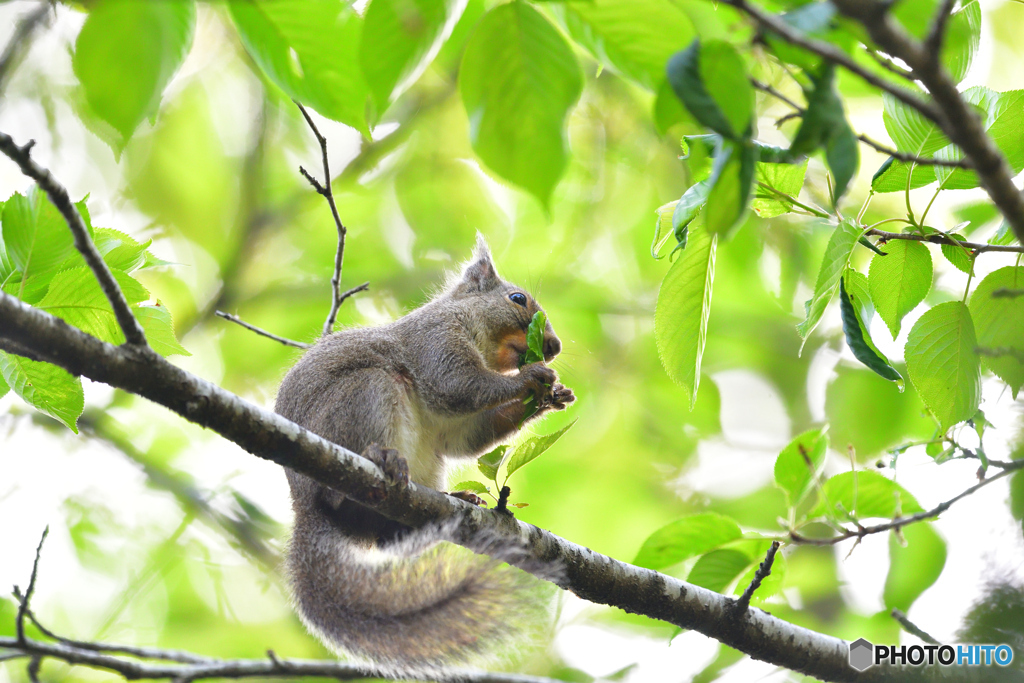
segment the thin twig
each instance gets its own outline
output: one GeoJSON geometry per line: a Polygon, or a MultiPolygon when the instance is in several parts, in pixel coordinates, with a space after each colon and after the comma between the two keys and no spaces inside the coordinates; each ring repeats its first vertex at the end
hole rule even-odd
{"type": "Polygon", "coordinates": [[[38,165],[29,155],[35,140],[19,147],[10,136],[0,132],[0,150],[17,164],[25,175],[34,180],[64,217],[73,235],[75,246],[93,272],[112,308],[118,324],[124,335],[127,343],[134,346],[147,347],[144,330],[133,314],[127,301],[112,273],[92,241],[81,216],[65,189],[48,170],[38,165]]]}
{"type": "Polygon", "coordinates": [[[983,480],[950,499],[941,503],[932,509],[904,517],[898,517],[888,522],[876,525],[866,526],[858,524],[856,529],[846,529],[837,536],[823,539],[806,537],[793,530],[789,532],[788,537],[791,542],[799,544],[822,546],[834,545],[852,538],[861,539],[867,536],[891,530],[897,530],[914,523],[937,517],[958,501],[970,495],[993,482],[1010,475],[1024,468],[1024,460],[1011,462],[998,474],[983,480]]]}
{"type": "Polygon", "coordinates": [[[358,291],[362,291],[368,287],[368,282],[365,287],[353,289],[343,295],[340,289],[346,236],[347,229],[340,218],[333,195],[331,176],[328,159],[327,140],[320,132],[312,119],[306,110],[300,103],[296,102],[298,107],[321,148],[324,179],[323,186],[301,166],[299,170],[316,191],[326,199],[330,207],[338,231],[338,244],[335,261],[334,272],[331,280],[332,290],[332,302],[331,307],[323,327],[323,335],[326,336],[332,333],[340,306],[345,299],[358,291]]]}
{"type": "Polygon", "coordinates": [[[892,73],[900,77],[911,81],[915,80],[912,73],[900,67],[874,50],[866,47],[866,52],[883,68],[892,73]]]}
{"type": "Polygon", "coordinates": [[[6,79],[23,57],[31,41],[34,32],[44,21],[49,24],[50,3],[43,1],[38,7],[23,18],[18,24],[13,35],[0,56],[0,93],[2,93],[5,86],[6,79]]]}
{"type": "MultiPolygon", "coordinates": [[[[926,157],[921,157],[894,149],[876,141],[861,133],[856,139],[882,153],[907,163],[913,163],[920,166],[933,166],[957,168],[970,168],[969,162],[965,160],[948,160],[926,157]]],[[[806,113],[806,109],[770,85],[751,78],[750,81],[755,88],[773,96],[793,108],[794,111],[779,118],[775,122],[776,127],[793,118],[800,117],[806,113]]]]}
{"type": "MultiPolygon", "coordinates": [[[[0,637],[0,646],[37,659],[50,658],[68,663],[117,673],[129,680],[147,680],[170,679],[174,681],[190,681],[220,678],[236,679],[247,678],[292,678],[300,676],[322,677],[338,680],[354,680],[379,677],[385,674],[369,666],[362,666],[334,660],[305,660],[277,658],[229,660],[207,659],[190,663],[178,663],[164,655],[155,656],[160,662],[142,662],[124,657],[68,645],[60,642],[51,643],[29,639],[22,644],[12,637],[0,637]]],[[[438,676],[433,674],[430,680],[473,683],[554,683],[552,679],[521,674],[462,670],[455,669],[438,676]]],[[[160,651],[148,648],[151,655],[160,651]]],[[[120,645],[122,651],[130,649],[120,645]]]]}
{"type": "Polygon", "coordinates": [[[235,315],[218,310],[214,313],[220,317],[235,323],[262,336],[272,339],[282,344],[302,349],[310,349],[313,345],[308,343],[300,342],[276,335],[246,322],[235,315]]]}
{"type": "Polygon", "coordinates": [[[943,0],[942,4],[936,13],[929,31],[923,42],[924,47],[932,56],[933,62],[937,67],[940,63],[940,53],[944,37],[946,27],[956,0],[943,0]]]}
{"type": "Polygon", "coordinates": [[[40,558],[43,544],[48,534],[49,528],[47,525],[42,533],[40,540],[37,546],[35,557],[29,583],[24,594],[20,594],[16,586],[15,594],[19,602],[19,606],[16,619],[16,630],[17,640],[20,644],[26,642],[24,624],[26,615],[29,611],[29,602],[34,591],[37,578],[40,558]]]}
{"type": "Polygon", "coordinates": [[[939,641],[912,622],[901,610],[894,608],[891,612],[891,616],[908,632],[926,642],[932,644],[940,645],[939,641]]]}
{"type": "Polygon", "coordinates": [[[1024,246],[1018,245],[997,245],[960,241],[941,234],[933,234],[925,235],[914,233],[895,233],[871,228],[865,232],[865,236],[874,236],[879,237],[879,242],[883,243],[894,240],[904,240],[924,242],[961,247],[968,249],[976,253],[994,252],[1015,253],[1024,253],[1024,246]]]}
{"type": "Polygon", "coordinates": [[[735,610],[737,615],[744,613],[749,609],[750,601],[755,592],[761,585],[765,578],[770,575],[775,556],[781,544],[777,540],[772,542],[766,554],[765,558],[760,564],[752,580],[735,604],[735,610]]]}

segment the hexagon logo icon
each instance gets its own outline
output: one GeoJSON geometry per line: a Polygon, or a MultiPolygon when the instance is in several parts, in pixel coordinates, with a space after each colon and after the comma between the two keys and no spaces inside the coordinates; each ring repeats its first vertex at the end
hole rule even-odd
{"type": "Polygon", "coordinates": [[[849,662],[850,666],[858,671],[863,671],[873,666],[873,652],[874,648],[873,644],[863,638],[861,638],[849,644],[849,662]]]}

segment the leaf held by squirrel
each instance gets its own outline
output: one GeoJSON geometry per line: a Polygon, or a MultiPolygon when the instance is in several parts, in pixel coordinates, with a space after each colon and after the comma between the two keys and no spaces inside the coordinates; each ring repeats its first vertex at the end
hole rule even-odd
{"type": "MultiPolygon", "coordinates": [[[[287,374],[278,392],[275,411],[314,432],[375,462],[393,482],[404,478],[443,491],[446,463],[473,459],[512,436],[524,424],[572,402],[575,398],[546,364],[560,352],[562,344],[548,321],[543,336],[544,361],[518,366],[527,349],[526,329],[540,306],[525,290],[500,278],[481,235],[472,258],[443,292],[424,305],[388,325],[344,330],[321,338],[287,374]],[[524,400],[531,396],[539,409],[524,420],[524,400]]],[[[331,649],[371,663],[384,673],[427,676],[453,664],[482,660],[521,640],[547,614],[549,601],[535,578],[502,563],[521,558],[524,550],[484,536],[471,544],[489,558],[442,541],[450,537],[451,527],[433,526],[414,530],[392,521],[295,471],[286,470],[296,519],[288,553],[288,570],[296,609],[306,626],[331,649]]],[[[555,576],[559,567],[537,567],[555,576]]]]}

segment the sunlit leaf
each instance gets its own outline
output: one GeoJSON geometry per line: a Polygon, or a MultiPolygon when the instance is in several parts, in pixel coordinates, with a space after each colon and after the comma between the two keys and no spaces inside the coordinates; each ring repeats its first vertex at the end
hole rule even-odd
{"type": "Polygon", "coordinates": [[[776,460],[774,468],[774,477],[776,485],[784,491],[791,507],[798,505],[804,498],[823,467],[829,443],[826,426],[818,429],[806,431],[795,438],[782,450],[776,460]]]}
{"type": "Polygon", "coordinates": [[[669,82],[690,113],[701,123],[724,137],[736,140],[749,138],[753,111],[754,97],[752,87],[747,79],[745,66],[738,52],[725,41],[715,40],[702,43],[698,38],[686,49],[673,56],[667,67],[669,82]]]}
{"type": "Polygon", "coordinates": [[[828,479],[823,485],[820,499],[812,515],[823,514],[843,520],[850,518],[861,520],[872,518],[881,518],[890,519],[900,514],[905,515],[923,511],[915,498],[901,486],[877,472],[869,471],[854,471],[841,473],[828,479]]]}
{"type": "Polygon", "coordinates": [[[186,356],[191,355],[178,341],[174,333],[172,319],[170,313],[166,307],[159,305],[153,306],[136,306],[132,309],[134,314],[144,329],[148,343],[157,352],[164,356],[176,354],[186,356]]]}
{"type": "Polygon", "coordinates": [[[513,473],[541,455],[552,446],[566,432],[575,424],[577,420],[574,420],[552,434],[529,437],[516,444],[508,458],[506,476],[510,478],[513,473]]]}
{"type": "Polygon", "coordinates": [[[291,98],[311,107],[324,116],[351,126],[369,136],[366,118],[368,87],[360,68],[359,48],[362,30],[362,20],[346,3],[329,0],[231,0],[228,6],[242,42],[249,54],[267,76],[291,98]]]}
{"type": "Polygon", "coordinates": [[[711,176],[707,181],[712,185],[707,198],[704,223],[707,230],[717,235],[728,234],[746,213],[756,166],[757,151],[754,146],[743,143],[733,143],[726,141],[715,158],[711,176]]]}
{"type": "Polygon", "coordinates": [[[929,522],[920,522],[902,528],[901,532],[905,540],[905,544],[901,543],[895,533],[891,533],[889,539],[890,568],[886,579],[883,596],[886,609],[897,609],[906,612],[917,598],[938,579],[944,567],[947,554],[946,543],[929,522]]]}
{"type": "Polygon", "coordinates": [[[999,269],[985,277],[972,293],[969,304],[970,313],[974,322],[978,345],[983,351],[981,363],[1009,385],[1015,398],[1024,382],[1024,290],[1024,267],[1007,266],[999,269]]]}
{"type": "Polygon", "coordinates": [[[661,360],[666,371],[675,382],[686,389],[689,396],[691,411],[695,403],[700,377],[700,365],[706,339],[707,324],[710,311],[717,237],[703,228],[695,228],[690,231],[689,244],[680,257],[672,266],[662,282],[655,313],[655,336],[661,360]]]}
{"type": "Polygon", "coordinates": [[[731,548],[724,548],[711,551],[701,557],[696,563],[687,576],[687,582],[717,592],[721,592],[751,565],[751,557],[745,552],[731,548]]]}
{"type": "Polygon", "coordinates": [[[523,1],[496,6],[479,21],[466,47],[459,75],[460,90],[470,124],[470,136],[474,150],[487,167],[503,178],[531,192],[546,206],[568,162],[566,122],[569,111],[581,94],[583,85],[581,70],[571,47],[555,27],[535,9],[523,1]]]}
{"type": "MultiPolygon", "coordinates": [[[[991,139],[1002,153],[1014,175],[1024,169],[1024,90],[1016,90],[999,93],[977,85],[964,91],[961,96],[969,103],[975,105],[982,118],[982,124],[991,139]]],[[[970,189],[980,186],[980,180],[973,170],[936,166],[933,171],[943,189],[970,189]]],[[[963,160],[963,152],[954,145],[950,144],[935,152],[936,158],[952,161],[963,160]]]]}
{"type": "Polygon", "coordinates": [[[851,255],[864,229],[855,224],[851,219],[845,219],[837,226],[828,243],[818,274],[813,296],[807,305],[807,315],[805,320],[796,326],[799,334],[805,341],[818,324],[826,308],[838,289],[841,276],[846,269],[851,255]]]}
{"type": "Polygon", "coordinates": [[[751,207],[760,218],[773,218],[793,210],[794,205],[778,193],[796,198],[802,189],[808,161],[793,164],[783,163],[767,163],[761,162],[757,163],[756,178],[759,186],[754,188],[755,192],[755,197],[751,203],[751,207]],[[776,193],[763,188],[762,184],[777,191],[776,193]]]}
{"type": "Polygon", "coordinates": [[[83,87],[86,99],[95,114],[112,126],[121,136],[119,151],[144,119],[157,111],[164,89],[185,58],[191,45],[196,16],[195,4],[190,0],[171,2],[139,2],[135,0],[106,0],[90,4],[88,16],[77,38],[72,62],[75,73],[83,87]]]}
{"type": "Polygon", "coordinates": [[[77,420],[84,410],[84,395],[80,379],[71,375],[62,368],[48,363],[33,361],[17,355],[0,351],[0,371],[6,384],[27,403],[65,424],[68,428],[77,433],[77,420]]]}
{"type": "Polygon", "coordinates": [[[968,307],[958,300],[936,305],[921,317],[910,332],[905,349],[905,356],[911,380],[924,402],[944,429],[968,419],[975,414],[981,399],[980,369],[974,325],[968,307]]]}
{"type": "Polygon", "coordinates": [[[449,35],[465,8],[467,0],[372,0],[364,15],[364,26],[359,48],[360,64],[376,104],[378,115],[383,113],[391,102],[412,84],[429,65],[449,35]]]}
{"type": "Polygon", "coordinates": [[[646,539],[633,563],[642,567],[658,570],[674,565],[689,558],[704,554],[742,536],[740,528],[731,518],[715,513],[698,513],[675,521],[657,530],[646,539]]]}
{"type": "Polygon", "coordinates": [[[889,329],[894,340],[898,336],[903,318],[924,300],[931,286],[932,276],[932,261],[928,248],[919,242],[908,240],[891,240],[884,247],[886,255],[875,255],[872,259],[869,271],[869,290],[876,310],[889,329]]]}
{"type": "MultiPolygon", "coordinates": [[[[37,307],[102,340],[114,344],[124,343],[124,336],[118,324],[110,303],[91,270],[84,266],[58,273],[53,279],[46,295],[38,302],[37,307]]],[[[112,271],[129,305],[140,302],[148,298],[148,293],[143,286],[122,271],[112,271]]]]}
{"type": "Polygon", "coordinates": [[[967,0],[949,17],[941,51],[943,64],[955,82],[959,83],[966,76],[979,46],[982,15],[979,0],[967,0]]]}
{"type": "Polygon", "coordinates": [[[505,454],[509,447],[508,445],[500,445],[491,451],[483,455],[478,458],[478,468],[487,478],[495,480],[499,468],[504,459],[505,454]]]}
{"type": "Polygon", "coordinates": [[[488,493],[488,488],[481,483],[474,480],[466,480],[458,483],[451,487],[452,492],[463,491],[468,491],[479,494],[484,494],[488,493]]]}
{"type": "Polygon", "coordinates": [[[75,253],[72,234],[63,218],[43,192],[33,189],[27,197],[15,192],[4,204],[2,219],[2,231],[7,254],[14,268],[21,272],[20,283],[14,294],[32,304],[44,294],[52,278],[69,258],[75,253]]]}

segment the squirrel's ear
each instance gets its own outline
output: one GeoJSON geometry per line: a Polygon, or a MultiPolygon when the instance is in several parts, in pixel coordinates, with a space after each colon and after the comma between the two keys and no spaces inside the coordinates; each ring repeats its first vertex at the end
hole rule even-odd
{"type": "Polygon", "coordinates": [[[478,233],[478,237],[473,256],[467,266],[464,268],[460,285],[467,289],[477,291],[485,291],[497,285],[501,281],[492,260],[489,248],[482,234],[478,233]]]}

